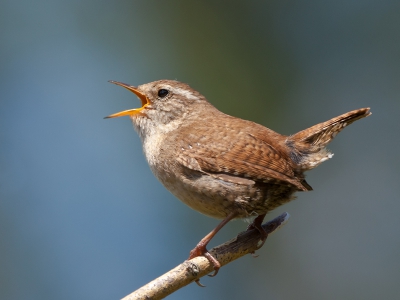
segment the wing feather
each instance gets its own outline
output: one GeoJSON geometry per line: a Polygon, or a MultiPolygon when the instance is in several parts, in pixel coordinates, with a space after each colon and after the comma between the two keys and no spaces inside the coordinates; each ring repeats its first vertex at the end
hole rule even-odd
{"type": "MultiPolygon", "coordinates": [[[[274,148],[267,139],[269,132],[258,131],[249,133],[247,127],[238,129],[232,128],[236,131],[235,139],[231,140],[227,138],[226,130],[221,134],[216,133],[207,135],[207,142],[201,142],[203,137],[195,134],[192,130],[190,135],[180,135],[185,136],[184,140],[180,140],[178,146],[178,155],[177,159],[183,166],[222,178],[231,178],[227,181],[232,181],[232,177],[238,177],[238,183],[248,184],[250,182],[277,182],[277,181],[289,183],[295,186],[300,190],[308,190],[311,188],[305,182],[303,178],[298,178],[294,172],[290,159],[284,151],[274,148]],[[244,181],[240,179],[249,179],[244,181]],[[225,174],[224,176],[217,174],[225,174]]],[[[204,129],[197,131],[204,133],[204,129]]],[[[270,130],[260,126],[261,129],[270,130]]]]}

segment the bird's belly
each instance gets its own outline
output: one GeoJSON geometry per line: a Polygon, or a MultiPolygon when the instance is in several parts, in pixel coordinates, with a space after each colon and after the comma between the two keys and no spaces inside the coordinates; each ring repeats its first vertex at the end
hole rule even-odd
{"type": "Polygon", "coordinates": [[[237,218],[244,218],[264,214],[278,206],[293,199],[292,195],[295,191],[287,188],[283,193],[276,194],[276,187],[265,185],[242,185],[228,182],[197,172],[190,171],[190,174],[177,175],[169,173],[159,174],[155,174],[156,176],[170,192],[187,205],[196,211],[215,218],[221,219],[225,218],[228,214],[234,211],[237,213],[237,218]]]}

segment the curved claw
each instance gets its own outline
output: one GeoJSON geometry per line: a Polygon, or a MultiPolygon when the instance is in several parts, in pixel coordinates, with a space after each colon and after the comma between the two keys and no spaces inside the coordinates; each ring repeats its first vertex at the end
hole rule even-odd
{"type": "MultiPolygon", "coordinates": [[[[214,273],[210,275],[211,277],[216,276],[221,266],[221,265],[216,258],[211,255],[206,248],[206,247],[209,242],[222,227],[231,220],[235,218],[237,216],[237,212],[230,212],[226,217],[226,218],[221,221],[216,228],[215,228],[200,241],[192,251],[190,251],[189,260],[199,256],[203,256],[207,258],[210,263],[211,264],[212,264],[214,269],[214,273]]],[[[196,283],[200,286],[204,286],[202,285],[201,285],[199,280],[196,280],[196,283]]]]}
{"type": "Polygon", "coordinates": [[[220,269],[214,269],[214,273],[213,274],[209,274],[206,276],[212,277],[216,276],[218,274],[219,270],[220,269]]]}
{"type": "Polygon", "coordinates": [[[217,261],[218,260],[214,257],[205,249],[207,251],[203,253],[203,256],[205,256],[213,266],[214,270],[214,273],[208,276],[212,277],[216,276],[221,266],[221,264],[217,261]]]}
{"type": "Polygon", "coordinates": [[[255,251],[260,249],[264,244],[268,236],[267,234],[266,234],[262,236],[261,240],[261,244],[258,246],[257,246],[256,250],[250,253],[254,259],[255,258],[259,257],[259,255],[257,255],[256,256],[255,251]]]}
{"type": "Polygon", "coordinates": [[[261,243],[259,246],[258,245],[256,250],[259,250],[264,245],[266,240],[268,236],[265,232],[264,230],[264,234],[266,234],[262,236],[261,239],[261,243]]]}
{"type": "MultiPolygon", "coordinates": [[[[265,216],[265,213],[264,215],[260,215],[247,227],[247,231],[249,231],[255,229],[261,234],[261,244],[257,246],[256,250],[259,250],[264,244],[268,236],[268,235],[262,227],[262,222],[265,216]]],[[[255,252],[253,252],[251,253],[254,258],[258,257],[258,255],[255,255],[255,252]]]]}
{"type": "Polygon", "coordinates": [[[195,282],[198,286],[203,287],[207,287],[205,285],[201,284],[200,279],[196,279],[195,282]]]}
{"type": "Polygon", "coordinates": [[[213,266],[214,270],[214,273],[208,276],[212,277],[216,276],[221,266],[221,265],[216,258],[211,255],[208,251],[205,246],[200,245],[197,245],[190,253],[189,260],[198,256],[202,256],[206,257],[213,266]]]}

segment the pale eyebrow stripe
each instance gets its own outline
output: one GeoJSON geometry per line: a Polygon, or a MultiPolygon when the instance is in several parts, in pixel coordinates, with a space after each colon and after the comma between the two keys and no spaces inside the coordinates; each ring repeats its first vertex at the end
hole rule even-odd
{"type": "Polygon", "coordinates": [[[189,99],[193,100],[197,100],[198,98],[197,96],[193,95],[190,91],[180,88],[174,87],[173,89],[171,86],[171,90],[189,99]]]}

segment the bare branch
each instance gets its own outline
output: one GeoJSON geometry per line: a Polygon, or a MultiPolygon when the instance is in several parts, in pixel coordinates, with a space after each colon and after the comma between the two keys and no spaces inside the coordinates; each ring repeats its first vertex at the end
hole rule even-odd
{"type": "MultiPolygon", "coordinates": [[[[213,271],[213,267],[205,257],[201,256],[184,262],[168,272],[123,298],[122,300],[127,300],[150,299],[154,300],[161,299],[171,294],[177,290],[206,275],[213,271]]],[[[260,233],[256,230],[252,230],[243,232],[233,239],[212,249],[209,251],[223,266],[247,254],[252,253],[258,249],[258,244],[260,241],[260,233]]],[[[288,212],[283,214],[272,220],[262,226],[269,235],[284,225],[287,221],[289,217],[288,212]]]]}

